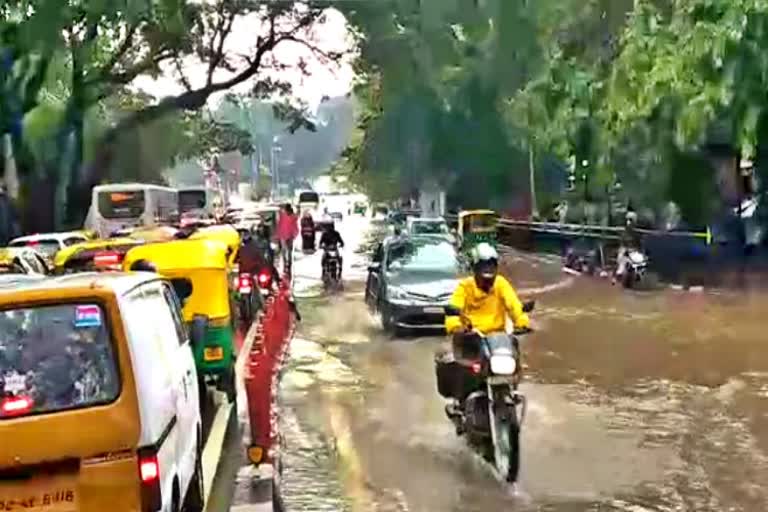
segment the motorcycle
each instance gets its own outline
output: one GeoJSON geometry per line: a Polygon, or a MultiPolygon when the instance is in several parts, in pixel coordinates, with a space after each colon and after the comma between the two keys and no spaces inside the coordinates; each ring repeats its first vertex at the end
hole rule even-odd
{"type": "MultiPolygon", "coordinates": [[[[478,340],[477,353],[471,357],[458,359],[453,352],[439,355],[435,359],[438,393],[451,401],[445,408],[446,415],[454,424],[457,434],[466,436],[468,443],[477,450],[490,462],[505,481],[512,483],[517,482],[520,466],[520,431],[526,415],[526,397],[518,391],[521,374],[519,336],[527,333],[531,330],[517,330],[511,335],[504,333],[484,333],[475,328],[470,335],[478,340]]],[[[470,324],[461,311],[452,306],[445,306],[446,316],[461,316],[465,326],[470,324]]],[[[523,311],[529,312],[534,309],[535,301],[524,303],[523,311]]]]}
{"type": "Polygon", "coordinates": [[[268,297],[271,292],[272,286],[272,276],[268,269],[264,268],[259,271],[255,276],[248,273],[240,273],[238,277],[238,291],[240,298],[240,318],[247,323],[251,322],[255,314],[260,308],[264,300],[268,297]]]}
{"type": "Polygon", "coordinates": [[[341,286],[341,257],[338,248],[335,246],[328,246],[324,248],[322,275],[322,279],[325,290],[340,288],[341,286]]]}
{"type": "Polygon", "coordinates": [[[631,289],[645,282],[648,265],[648,258],[643,252],[636,250],[628,250],[625,255],[626,261],[622,283],[625,288],[631,289]]]}

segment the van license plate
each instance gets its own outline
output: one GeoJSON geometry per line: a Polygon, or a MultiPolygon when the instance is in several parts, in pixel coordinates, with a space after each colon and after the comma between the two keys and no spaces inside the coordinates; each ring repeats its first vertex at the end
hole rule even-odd
{"type": "Polygon", "coordinates": [[[422,311],[427,314],[439,314],[444,312],[444,308],[440,307],[427,307],[422,311]]]}
{"type": "Polygon", "coordinates": [[[204,349],[204,361],[218,361],[223,359],[223,351],[222,347],[209,347],[204,349]]]}
{"type": "Polygon", "coordinates": [[[32,479],[28,481],[15,483],[6,482],[0,485],[0,511],[49,512],[73,512],[78,510],[78,496],[71,478],[54,477],[48,478],[32,479]]]}

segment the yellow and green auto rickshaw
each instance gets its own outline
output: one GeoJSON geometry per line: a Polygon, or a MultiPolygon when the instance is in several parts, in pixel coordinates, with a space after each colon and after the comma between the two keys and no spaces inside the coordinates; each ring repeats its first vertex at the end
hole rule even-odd
{"type": "Polygon", "coordinates": [[[497,233],[498,215],[493,210],[467,210],[459,212],[458,221],[458,238],[460,249],[464,252],[466,252],[476,245],[483,242],[496,246],[497,240],[497,233]]]}
{"type": "Polygon", "coordinates": [[[99,239],[75,244],[63,248],[56,253],[53,264],[53,274],[61,274],[99,270],[122,270],[122,261],[125,254],[132,248],[146,243],[142,240],[126,237],[121,238],[99,239]]]}
{"type": "Polygon", "coordinates": [[[185,321],[191,329],[202,329],[205,342],[193,348],[198,374],[203,408],[207,382],[213,382],[218,389],[226,393],[230,402],[234,403],[236,397],[235,374],[236,347],[235,342],[235,317],[232,313],[232,305],[228,279],[227,247],[221,241],[206,239],[186,239],[140,246],[128,251],[123,262],[123,270],[130,271],[135,263],[140,260],[151,263],[159,274],[170,279],[188,279],[192,285],[192,293],[185,301],[182,309],[185,321]]]}

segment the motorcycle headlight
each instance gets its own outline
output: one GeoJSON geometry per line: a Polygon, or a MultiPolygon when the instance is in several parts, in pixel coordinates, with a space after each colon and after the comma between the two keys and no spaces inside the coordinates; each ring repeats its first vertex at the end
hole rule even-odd
{"type": "Polygon", "coordinates": [[[490,368],[492,373],[496,375],[513,375],[516,369],[516,363],[515,358],[511,355],[493,355],[490,359],[490,368]]]}

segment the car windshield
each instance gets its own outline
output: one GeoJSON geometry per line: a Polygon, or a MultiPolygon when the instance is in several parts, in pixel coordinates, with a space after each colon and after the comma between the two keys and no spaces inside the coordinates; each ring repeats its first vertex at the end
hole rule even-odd
{"type": "Polygon", "coordinates": [[[447,226],[443,223],[439,222],[414,222],[412,230],[414,234],[447,234],[448,230],[447,226]]]}
{"type": "Polygon", "coordinates": [[[457,274],[459,270],[459,263],[455,249],[450,243],[421,240],[406,240],[390,247],[386,270],[393,273],[404,274],[429,272],[451,274],[457,274]]]}
{"type": "MultiPolygon", "coordinates": [[[[0,312],[0,399],[4,403],[24,401],[28,404],[23,414],[47,413],[108,403],[116,399],[119,393],[120,384],[113,347],[104,317],[104,311],[99,305],[78,303],[10,309],[0,312]]],[[[0,413],[0,419],[4,419],[7,410],[5,406],[0,413]]]]}

